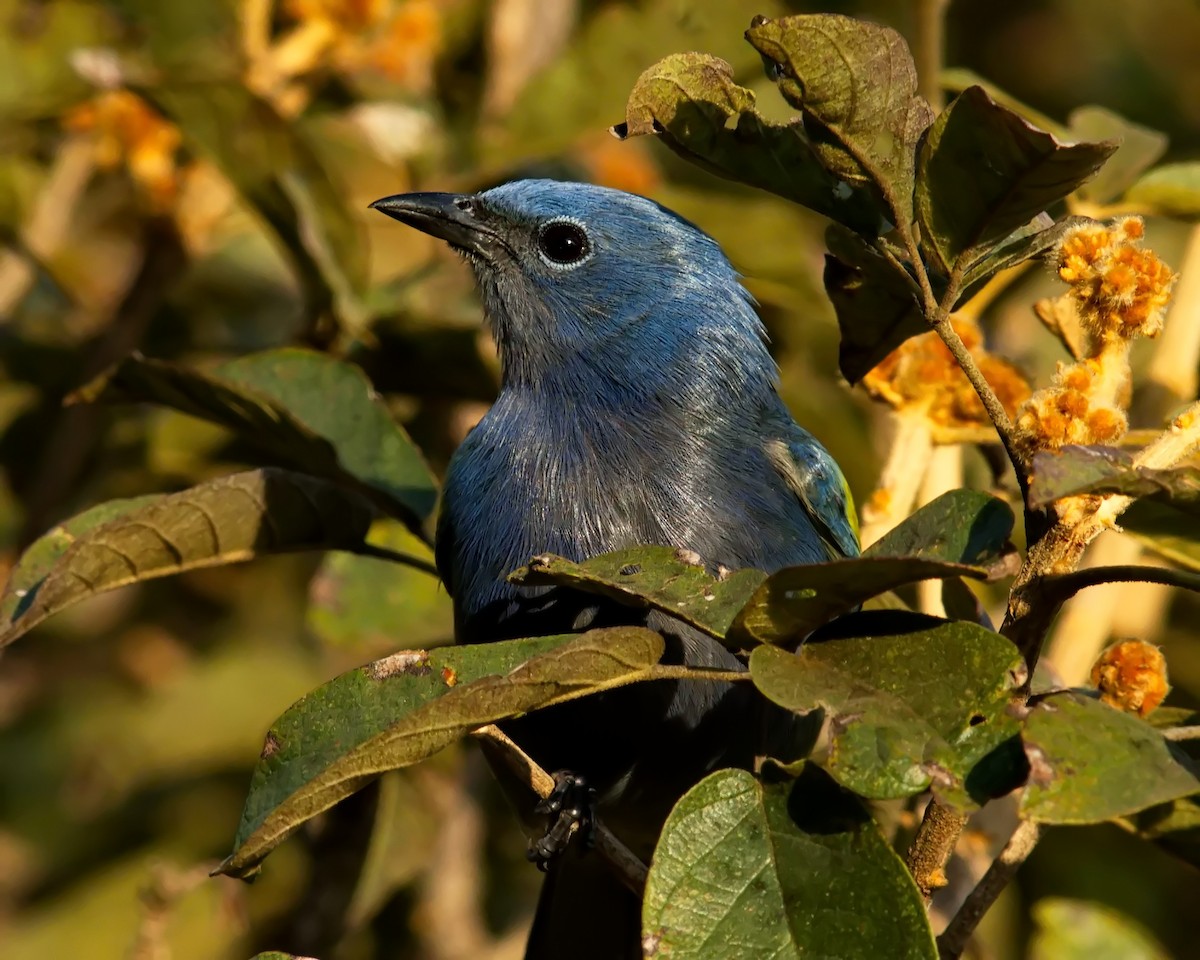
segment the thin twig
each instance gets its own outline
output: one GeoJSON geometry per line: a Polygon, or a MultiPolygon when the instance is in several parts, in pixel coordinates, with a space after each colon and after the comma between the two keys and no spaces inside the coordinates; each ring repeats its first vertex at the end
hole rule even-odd
{"type": "Polygon", "coordinates": [[[994,391],[966,346],[951,324],[948,310],[939,306],[939,318],[934,322],[933,327],[945,344],[975,390],[989,417],[995,426],[1007,454],[1014,467],[1018,481],[1023,491],[1027,484],[1027,469],[1024,456],[1020,453],[1015,440],[1015,429],[1009,416],[998,396],[994,391]]]}
{"type": "Polygon", "coordinates": [[[927,905],[934,891],[946,885],[945,868],[967,821],[967,817],[940,804],[935,798],[928,804],[921,824],[907,854],[906,863],[911,874],[927,905]]]}
{"type": "Polygon", "coordinates": [[[1178,569],[1135,564],[1131,565],[1111,565],[1083,568],[1068,573],[1046,576],[1043,581],[1044,587],[1050,597],[1061,602],[1086,588],[1110,583],[1125,582],[1153,583],[1200,591],[1200,574],[1178,569]]]}
{"type": "MultiPolygon", "coordinates": [[[[548,797],[556,787],[553,777],[544,770],[510,738],[493,723],[472,731],[472,736],[491,744],[517,778],[522,781],[541,799],[548,797]]],[[[646,865],[597,818],[594,822],[595,849],[609,864],[622,882],[640,898],[644,893],[647,873],[646,865]]]]}
{"type": "Polygon", "coordinates": [[[958,960],[980,921],[1035,848],[1041,833],[1040,825],[1032,821],[1022,821],[978,885],[974,888],[937,941],[941,960],[958,960]]]}
{"type": "Polygon", "coordinates": [[[1017,446],[1014,426],[1002,403],[952,324],[950,316],[961,291],[963,267],[967,259],[966,255],[960,256],[950,275],[941,302],[937,300],[911,224],[900,224],[897,229],[919,284],[925,318],[944,343],[974,389],[993,424],[1009,459],[1013,465],[1022,494],[1028,487],[1028,468],[1026,459],[1017,446]]]}
{"type": "Polygon", "coordinates": [[[1162,734],[1165,739],[1176,742],[1181,741],[1200,740],[1200,726],[1183,726],[1163,730],[1162,734]]]}

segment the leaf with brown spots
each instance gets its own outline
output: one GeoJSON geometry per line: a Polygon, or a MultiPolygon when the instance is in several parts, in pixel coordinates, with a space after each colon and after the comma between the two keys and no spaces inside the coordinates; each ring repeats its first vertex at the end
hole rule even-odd
{"type": "Polygon", "coordinates": [[[346,673],[305,696],[279,718],[266,736],[276,749],[264,753],[255,770],[231,855],[218,871],[239,878],[252,875],[269,852],[300,825],[351,794],[382,773],[420,762],[478,727],[533,710],[653,676],[664,649],[660,635],[640,627],[597,629],[586,633],[401,652],[346,673]]]}
{"type": "MultiPolygon", "coordinates": [[[[198,568],[244,562],[262,554],[308,550],[361,548],[376,510],[361,496],[321,479],[269,467],[223,477],[174,494],[154,498],[130,509],[125,501],[112,520],[83,530],[61,553],[51,549],[59,541],[38,541],[19,561],[0,604],[6,616],[0,632],[0,647],[12,642],[50,616],[71,605],[105,591],[198,568]],[[56,554],[47,566],[47,550],[56,554]]],[[[79,518],[104,516],[91,511],[79,518]]]]}
{"type": "Polygon", "coordinates": [[[1022,817],[1052,824],[1088,824],[1126,816],[1153,806],[1200,793],[1200,772],[1184,751],[1144,721],[1091,698],[1071,691],[1043,698],[1024,721],[1022,737],[1032,772],[1019,804],[1022,817]]]}
{"type": "Polygon", "coordinates": [[[823,707],[831,719],[828,754],[819,762],[840,784],[865,798],[882,799],[910,796],[932,788],[942,801],[966,810],[1012,788],[1021,779],[1013,773],[1020,764],[1018,725],[1007,708],[1024,674],[1023,658],[1009,640],[977,625],[889,611],[851,614],[813,634],[795,654],[770,645],[756,648],[749,659],[753,683],[769,700],[801,714],[823,707]]]}

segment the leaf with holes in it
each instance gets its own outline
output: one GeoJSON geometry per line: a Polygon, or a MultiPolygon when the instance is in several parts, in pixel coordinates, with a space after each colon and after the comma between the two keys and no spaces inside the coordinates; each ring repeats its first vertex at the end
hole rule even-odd
{"type": "Polygon", "coordinates": [[[883,222],[870,197],[831,174],[815,154],[799,120],[788,123],[771,122],[757,112],[754,92],[735,83],[731,66],[725,61],[698,52],[670,55],[643,72],[628,97],[625,122],[612,128],[620,138],[652,134],[677,154],[715,174],[768,191],[798,203],[872,236],[878,233],[883,222]]]}
{"type": "Polygon", "coordinates": [[[893,958],[897,960],[933,960],[937,953],[922,901],[911,877],[859,800],[837,789],[821,772],[806,764],[796,782],[763,784],[745,770],[720,770],[700,782],[677,803],[666,822],[650,867],[642,912],[643,943],[646,957],[668,956],[676,960],[738,960],[749,957],[893,958]]]}
{"type": "MultiPolygon", "coordinates": [[[[107,590],[192,569],[246,561],[263,554],[299,550],[352,549],[361,544],[375,514],[371,505],[358,495],[315,477],[269,468],[223,477],[174,494],[164,495],[79,534],[38,581],[29,584],[20,563],[0,607],[11,615],[0,627],[0,647],[12,642],[48,617],[73,604],[107,590]],[[25,591],[13,604],[16,589],[25,591]]],[[[36,545],[31,563],[44,564],[36,545]]]]}
{"type": "Polygon", "coordinates": [[[664,649],[663,637],[643,627],[603,628],[580,634],[402,652],[338,677],[297,702],[272,726],[254,774],[231,856],[220,867],[218,872],[243,877],[253,874],[264,857],[301,824],[353,793],[380,774],[425,759],[478,727],[557,703],[651,677],[664,649]]]}
{"type": "Polygon", "coordinates": [[[231,429],[292,467],[350,485],[374,499],[381,508],[417,529],[430,516],[437,498],[437,486],[421,454],[372,389],[370,383],[359,367],[307,349],[287,348],[252,354],[227,363],[211,373],[133,354],[71,395],[74,401],[147,402],[158,403],[231,429]]]}
{"type": "Polygon", "coordinates": [[[1023,724],[1022,737],[1030,772],[1020,803],[1021,817],[1051,824],[1080,824],[1095,823],[1129,815],[1183,797],[1200,794],[1200,776],[1195,765],[1178,746],[1170,743],[1147,722],[1078,693],[1064,692],[1040,699],[1023,724]]]}
{"type": "Polygon", "coordinates": [[[738,570],[720,578],[711,576],[702,565],[672,547],[633,547],[577,563],[552,555],[539,556],[509,577],[511,582],[527,586],[560,585],[598,594],[626,605],[659,609],[719,640],[723,640],[734,618],[766,577],[763,572],[752,569],[738,570]]]}
{"type": "Polygon", "coordinates": [[[897,225],[911,224],[916,146],[934,118],[928,103],[916,94],[917,72],[904,38],[893,29],[842,15],[817,14],[785,17],[756,23],[746,33],[746,39],[772,65],[783,98],[802,112],[807,132],[820,159],[835,176],[852,184],[873,183],[885,201],[897,225]]]}
{"type": "Polygon", "coordinates": [[[778,705],[802,714],[822,707],[830,715],[831,743],[821,765],[842,785],[864,797],[882,799],[911,796],[931,787],[943,802],[966,810],[1012,788],[1021,780],[1017,722],[1007,708],[1025,673],[1023,659],[1011,641],[978,625],[911,614],[869,612],[853,614],[810,637],[796,654],[768,645],[755,649],[750,658],[751,678],[761,692],[778,705]]]}

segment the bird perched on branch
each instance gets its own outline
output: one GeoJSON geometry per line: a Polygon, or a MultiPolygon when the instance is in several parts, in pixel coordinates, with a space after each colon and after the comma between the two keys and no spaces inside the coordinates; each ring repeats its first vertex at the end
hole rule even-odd
{"type": "MultiPolygon", "coordinates": [[[[753,567],[766,571],[858,553],[856,526],[845,479],[825,449],[793,420],[777,393],[777,371],[751,298],[716,242],[692,224],[648,199],[586,184],[524,179],[473,195],[414,193],[383,198],[372,207],[451,244],[472,265],[502,364],[502,386],[494,406],[462,444],[449,466],[437,535],[437,566],[454,601],[457,640],[482,642],[638,622],[657,628],[668,640],[668,659],[689,665],[741,669],[740,662],[720,644],[680,623],[561,588],[521,588],[508,583],[505,576],[544,551],[577,560],[637,544],[670,545],[693,552],[711,569],[753,567]]],[[[763,744],[752,713],[764,701],[745,685],[664,681],[634,685],[541,711],[505,727],[544,769],[577,773],[596,791],[598,816],[633,850],[648,859],[664,819],[681,793],[714,768],[749,765],[763,744]]],[[[549,866],[526,958],[640,958],[640,904],[596,858],[572,851],[549,866]]]]}

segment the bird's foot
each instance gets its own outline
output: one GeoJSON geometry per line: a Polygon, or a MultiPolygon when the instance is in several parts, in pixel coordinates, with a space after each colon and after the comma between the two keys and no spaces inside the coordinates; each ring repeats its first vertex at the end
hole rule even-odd
{"type": "Polygon", "coordinates": [[[545,834],[539,839],[531,842],[526,857],[543,871],[547,869],[550,862],[565,852],[574,836],[581,833],[586,847],[591,847],[594,841],[594,820],[595,790],[588,785],[583,777],[568,771],[559,771],[553,775],[555,786],[551,793],[536,805],[535,812],[546,815],[551,818],[545,834]]]}

